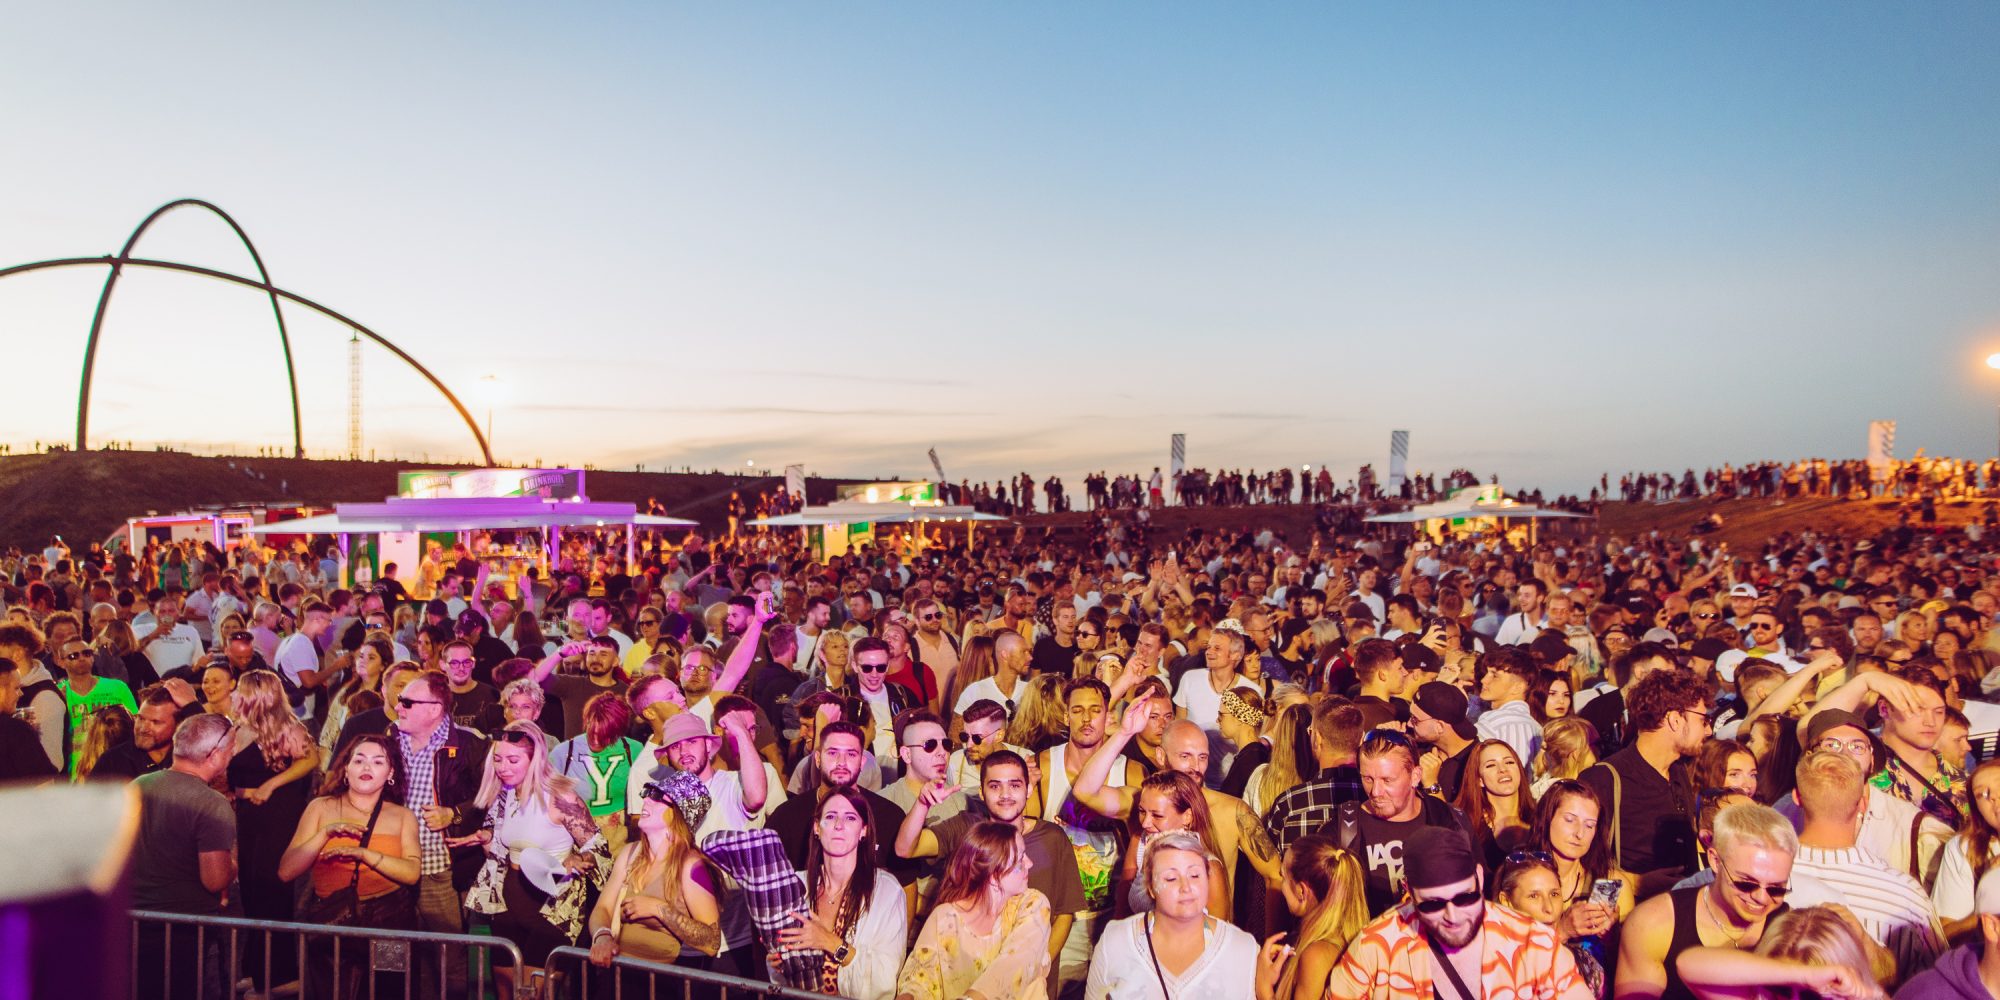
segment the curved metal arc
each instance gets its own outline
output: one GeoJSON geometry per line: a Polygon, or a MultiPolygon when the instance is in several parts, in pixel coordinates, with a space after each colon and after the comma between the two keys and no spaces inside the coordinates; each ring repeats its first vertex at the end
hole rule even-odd
{"type": "MultiPolygon", "coordinates": [[[[249,252],[264,287],[271,292],[269,275],[253,242],[229,214],[214,204],[198,199],[178,199],[154,210],[135,228],[116,258],[110,259],[112,268],[100,293],[87,340],[80,387],[76,449],[80,451],[86,450],[89,401],[94,371],[94,359],[100,337],[102,324],[112,293],[121,274],[123,262],[127,261],[140,238],[155,221],[174,209],[186,206],[201,208],[224,220],[249,252]]],[[[286,365],[294,431],[295,457],[303,457],[302,425],[294,361],[278,295],[273,290],[270,298],[286,365]]]]}
{"type": "Polygon", "coordinates": [[[424,366],[400,348],[367,327],[335,310],[287,290],[238,275],[199,266],[175,262],[122,257],[62,258],[0,268],[0,278],[38,270],[85,265],[150,267],[185,272],[262,290],[310,309],[349,327],[390,352],[420,374],[450,402],[477,442],[484,462],[489,465],[496,464],[485,436],[470,412],[449,388],[424,366]]]}

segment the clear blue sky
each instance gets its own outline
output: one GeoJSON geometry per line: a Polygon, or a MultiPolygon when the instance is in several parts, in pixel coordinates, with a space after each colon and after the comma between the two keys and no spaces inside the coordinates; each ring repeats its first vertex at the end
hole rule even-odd
{"type": "MultiPolygon", "coordinates": [[[[918,475],[933,444],[953,477],[1151,469],[1180,430],[1197,466],[1385,465],[1390,430],[1411,429],[1416,469],[1498,472],[1509,485],[1580,489],[1600,472],[1806,455],[1860,456],[1868,419],[1898,419],[1900,452],[1993,454],[2000,375],[1980,365],[2000,332],[2000,4],[1216,4],[38,5],[14,12],[0,65],[10,153],[0,161],[0,263],[112,252],[146,211],[179,196],[208,198],[235,214],[281,284],[369,323],[475,399],[484,373],[504,382],[492,416],[498,450],[510,459],[625,467],[805,464],[828,475],[918,475]]],[[[93,439],[282,444],[290,431],[267,307],[251,292],[183,276],[134,273],[119,285],[99,361],[93,439]]],[[[99,271],[0,280],[0,335],[17,365],[0,418],[0,441],[65,440],[99,271]]],[[[383,351],[367,353],[366,447],[434,458],[470,455],[470,438],[435,397],[383,351]]],[[[346,331],[292,309],[309,449],[332,452],[346,443],[346,331]]],[[[240,270],[249,264],[220,223],[189,213],[155,228],[141,252],[240,270]]]]}

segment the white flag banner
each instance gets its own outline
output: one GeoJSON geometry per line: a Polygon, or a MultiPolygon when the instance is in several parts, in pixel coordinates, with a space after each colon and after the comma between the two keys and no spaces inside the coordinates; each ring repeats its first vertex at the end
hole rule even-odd
{"type": "Polygon", "coordinates": [[[1410,432],[1406,430],[1393,430],[1391,438],[1388,485],[1391,492],[1399,491],[1406,477],[1410,432]]]}
{"type": "Polygon", "coordinates": [[[1894,460],[1896,420],[1876,420],[1869,423],[1868,430],[1868,463],[1872,479],[1883,482],[1890,474],[1894,460]]]}
{"type": "Polygon", "coordinates": [[[805,477],[803,464],[792,464],[785,467],[786,492],[803,498],[805,490],[805,477]]]}

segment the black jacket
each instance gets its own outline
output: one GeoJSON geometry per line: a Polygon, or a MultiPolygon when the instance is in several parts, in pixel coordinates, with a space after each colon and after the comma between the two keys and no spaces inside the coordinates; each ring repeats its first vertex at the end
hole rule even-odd
{"type": "MultiPolygon", "coordinates": [[[[464,727],[453,726],[445,743],[435,754],[433,767],[436,804],[458,810],[460,818],[443,832],[448,837],[463,837],[475,832],[484,822],[484,810],[473,805],[482,780],[488,751],[488,741],[464,727]]],[[[484,860],[484,849],[476,844],[450,850],[454,889],[462,894],[470,888],[484,860]]],[[[404,758],[400,740],[392,735],[390,741],[393,773],[399,775],[399,781],[406,781],[409,770],[404,758]]]]}

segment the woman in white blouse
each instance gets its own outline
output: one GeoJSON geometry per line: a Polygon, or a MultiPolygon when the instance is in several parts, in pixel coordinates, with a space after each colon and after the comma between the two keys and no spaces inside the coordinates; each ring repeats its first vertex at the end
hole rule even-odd
{"type": "Polygon", "coordinates": [[[795,926],[778,931],[778,942],[787,949],[812,949],[824,954],[819,992],[860,1000],[887,1000],[894,995],[907,941],[907,917],[904,895],[895,877],[876,867],[877,848],[871,810],[861,790],[851,787],[828,789],[817,809],[805,876],[810,912],[799,910],[795,926]]]}
{"type": "Polygon", "coordinates": [[[2000,856],[2000,760],[1990,760],[1978,766],[1968,781],[1971,803],[1959,831],[1942,849],[1932,893],[1933,904],[1948,936],[1977,927],[1977,916],[1974,910],[1974,891],[1981,875],[1994,868],[2000,856]]]}
{"type": "Polygon", "coordinates": [[[1276,944],[1279,934],[1261,951],[1251,934],[1208,914],[1210,866],[1215,859],[1198,836],[1189,831],[1169,831],[1147,838],[1144,876],[1155,904],[1153,911],[1109,923],[1092,954],[1085,1000],[1269,1000],[1290,950],[1276,944]],[[1255,976],[1244,976],[1245,969],[1255,969],[1255,976]]]}

